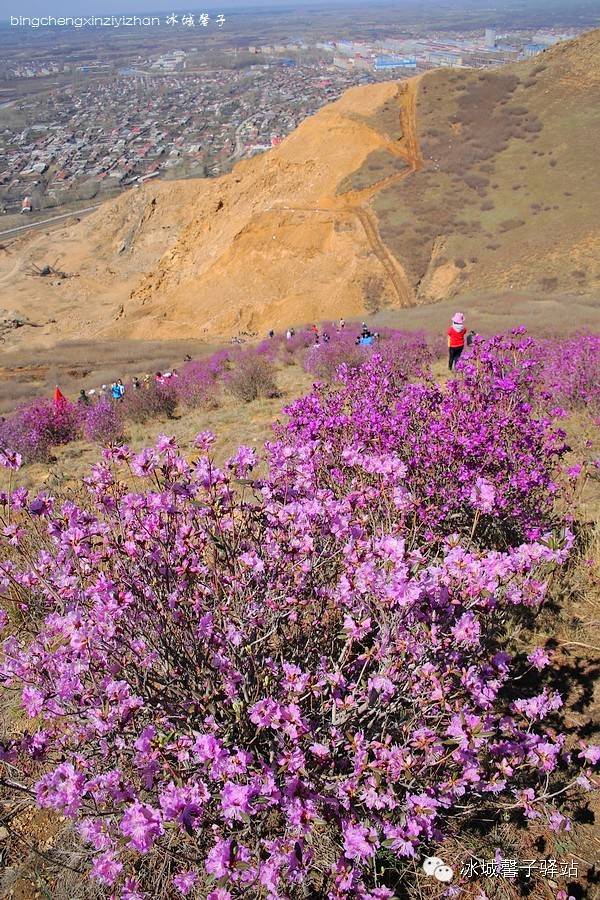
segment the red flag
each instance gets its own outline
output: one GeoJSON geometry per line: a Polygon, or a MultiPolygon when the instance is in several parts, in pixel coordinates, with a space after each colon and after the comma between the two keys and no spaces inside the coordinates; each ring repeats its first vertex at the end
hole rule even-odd
{"type": "Polygon", "coordinates": [[[54,395],[54,403],[56,407],[61,407],[67,403],[67,398],[63,394],[58,386],[56,385],[54,395]]]}

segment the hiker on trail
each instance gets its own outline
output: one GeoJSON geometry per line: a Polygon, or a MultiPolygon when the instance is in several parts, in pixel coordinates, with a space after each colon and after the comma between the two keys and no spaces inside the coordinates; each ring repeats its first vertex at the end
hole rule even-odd
{"type": "Polygon", "coordinates": [[[287,341],[291,340],[292,336],[292,332],[289,328],[286,332],[286,339],[287,341]]]}
{"type": "Polygon", "coordinates": [[[132,387],[135,391],[140,389],[141,385],[139,378],[135,375],[132,380],[132,387]]]}
{"type": "Polygon", "coordinates": [[[274,338],[274,330],[272,329],[270,329],[268,333],[269,340],[274,338]]]}
{"type": "Polygon", "coordinates": [[[163,374],[159,371],[157,371],[155,375],[155,382],[158,384],[164,384],[165,380],[163,374]]]}
{"type": "Polygon", "coordinates": [[[342,318],[340,318],[339,323],[339,330],[342,331],[345,327],[345,320],[342,318]]]}
{"type": "Polygon", "coordinates": [[[463,351],[465,344],[465,317],[463,313],[458,312],[453,315],[451,327],[448,330],[448,349],[449,353],[448,362],[448,366],[449,370],[453,370],[463,351]]]}
{"type": "Polygon", "coordinates": [[[330,341],[330,336],[328,332],[324,332],[323,337],[324,344],[325,343],[329,343],[330,341]]]}
{"type": "Polygon", "coordinates": [[[122,400],[125,392],[125,388],[121,379],[120,379],[111,386],[111,395],[114,400],[118,401],[122,400]]]}
{"type": "Polygon", "coordinates": [[[81,389],[79,393],[78,402],[77,400],[78,405],[83,406],[90,406],[90,400],[87,393],[86,393],[85,389],[81,389]]]}
{"type": "Polygon", "coordinates": [[[470,347],[473,343],[474,338],[476,337],[476,333],[474,330],[470,330],[466,335],[466,345],[470,347]]]}

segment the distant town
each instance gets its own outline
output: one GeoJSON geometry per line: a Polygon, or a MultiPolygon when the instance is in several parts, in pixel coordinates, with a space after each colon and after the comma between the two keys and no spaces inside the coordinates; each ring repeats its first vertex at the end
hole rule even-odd
{"type": "Polygon", "coordinates": [[[116,52],[108,52],[95,35],[86,51],[81,45],[87,33],[79,31],[77,43],[40,41],[40,53],[27,52],[25,37],[11,43],[15,29],[2,31],[7,47],[0,69],[0,215],[6,223],[19,225],[21,214],[55,214],[95,203],[126,188],[155,178],[214,177],[230,170],[236,161],[274,147],[302,121],[353,85],[407,77],[437,66],[489,68],[532,56],[584,29],[501,31],[491,26],[473,33],[438,31],[421,35],[326,39],[291,36],[274,43],[242,42],[243,34],[227,35],[227,16],[211,31],[198,15],[190,27],[147,29],[140,41],[130,40],[116,52]]]}

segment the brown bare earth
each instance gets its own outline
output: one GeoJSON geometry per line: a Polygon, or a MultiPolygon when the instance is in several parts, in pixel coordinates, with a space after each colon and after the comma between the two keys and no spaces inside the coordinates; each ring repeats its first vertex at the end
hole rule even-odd
{"type": "Polygon", "coordinates": [[[526,63],[491,72],[438,70],[419,78],[355,88],[305,122],[276,149],[239,164],[223,178],[146,184],[103,205],[86,219],[14,239],[0,256],[0,327],[6,348],[33,353],[65,341],[178,340],[220,341],[245,331],[258,332],[304,322],[372,314],[408,327],[417,322],[435,330],[442,327],[453,307],[460,306],[505,328],[517,318],[544,331],[600,326],[600,207],[596,163],[600,124],[600,31],[595,31],[526,63]],[[36,276],[31,264],[52,266],[74,277],[36,276]],[[443,303],[421,314],[423,304],[443,303]]]}

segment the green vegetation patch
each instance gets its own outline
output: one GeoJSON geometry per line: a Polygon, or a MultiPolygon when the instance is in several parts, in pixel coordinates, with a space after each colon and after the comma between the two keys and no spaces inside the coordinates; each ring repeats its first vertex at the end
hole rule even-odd
{"type": "Polygon", "coordinates": [[[350,115],[354,120],[365,124],[393,141],[400,141],[403,136],[400,114],[401,110],[398,96],[397,94],[385,100],[383,104],[376,108],[371,115],[363,115],[356,113],[350,115]]]}
{"type": "Polygon", "coordinates": [[[372,186],[385,179],[401,173],[408,168],[407,163],[401,158],[386,150],[377,150],[370,153],[360,168],[343,179],[337,187],[337,194],[341,195],[353,190],[363,190],[372,186]]]}

